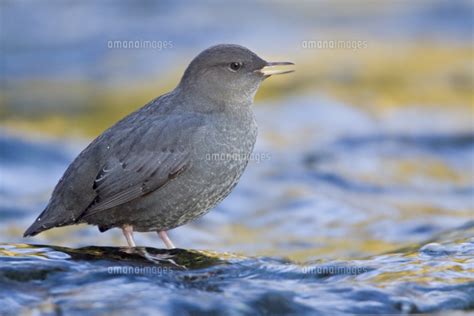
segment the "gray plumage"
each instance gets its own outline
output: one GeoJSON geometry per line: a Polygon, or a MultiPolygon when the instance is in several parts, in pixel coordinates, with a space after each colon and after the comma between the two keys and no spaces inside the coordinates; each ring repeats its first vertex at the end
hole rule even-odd
{"type": "Polygon", "coordinates": [[[101,231],[130,224],[135,231],[165,231],[184,224],[204,214],[229,194],[238,181],[246,166],[257,136],[257,126],[251,108],[254,96],[262,80],[269,76],[258,71],[269,64],[244,47],[233,45],[218,45],[205,50],[190,63],[177,87],[171,92],[155,99],[140,109],[124,118],[95,139],[70,165],[56,186],[46,208],[26,232],[24,236],[32,236],[50,228],[81,223],[97,225],[101,231]]]}

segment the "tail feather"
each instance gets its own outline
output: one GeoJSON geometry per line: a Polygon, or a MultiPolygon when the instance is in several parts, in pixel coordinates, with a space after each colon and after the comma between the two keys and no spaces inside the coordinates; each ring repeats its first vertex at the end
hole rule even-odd
{"type": "Polygon", "coordinates": [[[45,209],[31,225],[28,229],[24,232],[23,237],[34,236],[42,232],[51,228],[52,228],[47,226],[43,217],[45,215],[46,209],[45,209]]]}

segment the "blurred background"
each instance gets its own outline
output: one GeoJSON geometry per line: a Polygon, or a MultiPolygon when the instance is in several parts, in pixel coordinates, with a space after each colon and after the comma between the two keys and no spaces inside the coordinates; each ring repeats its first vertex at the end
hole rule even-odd
{"type": "MultiPolygon", "coordinates": [[[[255,152],[267,158],[251,162],[236,190],[218,207],[200,220],[171,232],[171,237],[179,247],[236,252],[248,255],[278,255],[302,262],[319,258],[352,258],[379,253],[420,242],[474,220],[473,37],[473,1],[325,1],[296,3],[292,1],[240,1],[233,4],[215,1],[17,1],[1,0],[0,10],[0,241],[65,245],[72,247],[91,245],[124,246],[125,240],[117,229],[100,234],[95,227],[77,226],[51,230],[31,239],[22,239],[22,233],[45,206],[54,186],[70,162],[95,137],[119,119],[159,95],[173,89],[190,60],[205,48],[218,43],[234,43],[246,46],[267,60],[296,62],[296,73],[265,80],[256,97],[255,107],[260,133],[255,152]]],[[[137,234],[138,245],[163,247],[156,234],[137,234]]]]}

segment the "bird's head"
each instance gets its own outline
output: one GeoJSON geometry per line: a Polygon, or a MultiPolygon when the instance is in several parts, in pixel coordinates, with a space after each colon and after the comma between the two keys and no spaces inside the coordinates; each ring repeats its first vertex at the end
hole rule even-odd
{"type": "Polygon", "coordinates": [[[180,87],[184,93],[192,93],[193,97],[204,99],[223,104],[251,104],[259,86],[262,81],[272,75],[288,73],[294,70],[284,70],[274,69],[275,66],[294,65],[290,62],[267,62],[248,49],[238,45],[223,44],[211,47],[205,50],[195,57],[186,70],[181,80],[180,87]]]}

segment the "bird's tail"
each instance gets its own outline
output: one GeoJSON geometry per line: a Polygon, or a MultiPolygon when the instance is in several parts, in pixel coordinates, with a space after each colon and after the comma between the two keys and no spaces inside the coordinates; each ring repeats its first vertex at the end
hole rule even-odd
{"type": "Polygon", "coordinates": [[[34,236],[42,232],[51,228],[48,224],[47,226],[43,217],[45,215],[47,208],[38,216],[38,217],[26,231],[24,232],[23,237],[34,236]]]}

